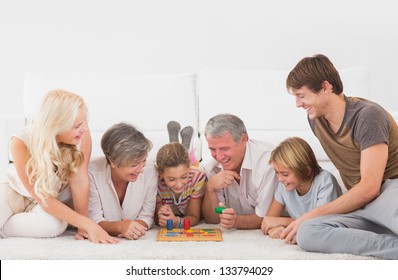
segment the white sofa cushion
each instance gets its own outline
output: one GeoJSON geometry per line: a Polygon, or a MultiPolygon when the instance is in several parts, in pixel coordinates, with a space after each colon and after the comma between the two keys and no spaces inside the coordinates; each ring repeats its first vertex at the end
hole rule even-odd
{"type": "MultiPolygon", "coordinates": [[[[24,83],[24,116],[9,118],[8,116],[0,118],[0,126],[1,130],[0,145],[2,157],[0,157],[1,181],[8,162],[8,141],[11,134],[21,129],[25,121],[31,121],[38,111],[43,97],[47,91],[58,88],[63,88],[81,95],[86,101],[89,111],[89,121],[93,139],[93,157],[101,155],[100,139],[104,131],[113,124],[122,121],[132,122],[155,144],[149,156],[154,158],[159,147],[168,142],[167,122],[171,120],[179,121],[183,127],[189,125],[194,126],[195,134],[202,132],[209,118],[220,113],[233,113],[241,117],[246,124],[250,137],[271,142],[275,144],[290,136],[300,136],[307,140],[313,148],[322,166],[332,171],[333,166],[309,128],[304,110],[295,108],[294,99],[286,92],[285,81],[288,71],[266,70],[252,70],[213,68],[199,70],[198,78],[193,74],[151,74],[113,73],[26,73],[24,83]]],[[[369,93],[370,76],[368,69],[361,67],[340,70],[346,95],[359,96],[372,99],[369,93]]],[[[202,139],[194,139],[197,159],[203,156],[206,161],[210,156],[206,141],[201,134],[202,139]]],[[[398,113],[393,112],[397,119],[398,113]]]]}
{"type": "Polygon", "coordinates": [[[101,155],[100,140],[105,130],[114,124],[123,121],[130,122],[143,132],[154,144],[150,157],[154,158],[158,149],[163,145],[169,142],[167,128],[168,121],[173,120],[179,121],[182,126],[192,125],[197,135],[197,110],[195,100],[195,74],[150,74],[146,75],[126,73],[26,73],[24,83],[24,115],[28,121],[32,120],[39,110],[43,97],[49,90],[61,88],[73,92],[82,96],[87,104],[89,112],[88,118],[93,140],[93,157],[101,155]]]}
{"type": "Polygon", "coordinates": [[[9,163],[12,159],[11,155],[9,152],[9,141],[12,135],[17,131],[21,130],[25,124],[25,120],[22,115],[16,114],[10,115],[0,115],[0,183],[5,182],[6,178],[5,174],[8,167],[9,163]]]}
{"type": "MultiPolygon", "coordinates": [[[[207,160],[210,156],[206,142],[203,136],[203,132],[208,119],[220,113],[231,113],[237,115],[244,121],[250,137],[277,144],[284,139],[291,136],[298,136],[304,138],[312,147],[322,167],[330,170],[334,168],[318,141],[310,129],[305,111],[295,107],[295,99],[286,91],[286,79],[289,71],[267,70],[251,70],[216,68],[205,68],[198,73],[197,86],[199,117],[199,130],[202,134],[202,149],[203,159],[207,160]]],[[[369,97],[369,73],[367,69],[362,67],[355,67],[339,71],[348,95],[369,97]]]]}

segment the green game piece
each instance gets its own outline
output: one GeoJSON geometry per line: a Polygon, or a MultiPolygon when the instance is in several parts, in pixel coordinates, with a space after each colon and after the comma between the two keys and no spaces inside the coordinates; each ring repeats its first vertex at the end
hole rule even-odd
{"type": "Polygon", "coordinates": [[[215,208],[215,212],[218,214],[221,214],[224,209],[226,209],[226,207],[220,206],[215,208]]]}

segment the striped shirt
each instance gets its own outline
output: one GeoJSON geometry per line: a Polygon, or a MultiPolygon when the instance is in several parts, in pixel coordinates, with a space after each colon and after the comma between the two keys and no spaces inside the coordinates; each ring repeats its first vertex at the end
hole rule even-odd
{"type": "Polygon", "coordinates": [[[188,182],[184,187],[184,189],[177,201],[171,189],[167,187],[164,179],[160,179],[158,185],[158,200],[162,200],[161,201],[163,205],[169,205],[173,211],[174,214],[178,216],[185,216],[191,198],[194,199],[200,198],[204,196],[205,184],[207,180],[206,175],[197,168],[191,167],[189,173],[189,178],[188,182]]]}

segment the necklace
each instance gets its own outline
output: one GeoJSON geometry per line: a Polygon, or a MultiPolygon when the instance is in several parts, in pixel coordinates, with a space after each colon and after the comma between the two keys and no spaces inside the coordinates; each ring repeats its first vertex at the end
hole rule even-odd
{"type": "Polygon", "coordinates": [[[178,206],[179,205],[181,204],[182,197],[181,193],[179,197],[178,196],[178,200],[177,202],[173,192],[170,190],[171,193],[173,198],[174,204],[178,206]]]}

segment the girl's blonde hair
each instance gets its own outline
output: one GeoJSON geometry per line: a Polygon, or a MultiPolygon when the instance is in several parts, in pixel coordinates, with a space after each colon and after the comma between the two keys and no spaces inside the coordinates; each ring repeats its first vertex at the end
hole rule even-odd
{"type": "Polygon", "coordinates": [[[175,142],[164,145],[160,148],[157,154],[156,159],[156,163],[157,169],[159,174],[162,175],[164,171],[168,168],[173,167],[177,167],[180,165],[184,165],[190,168],[190,160],[188,152],[182,144],[175,142]]]}
{"type": "Polygon", "coordinates": [[[272,151],[269,164],[276,163],[281,165],[292,170],[298,178],[304,182],[312,181],[320,172],[321,169],[318,163],[314,153],[312,149],[308,143],[304,140],[298,137],[290,137],[283,141],[272,151]]]}
{"type": "Polygon", "coordinates": [[[77,172],[84,160],[84,156],[82,152],[77,149],[76,145],[72,145],[63,143],[58,144],[56,140],[57,135],[71,130],[77,117],[80,108],[87,112],[86,106],[83,99],[79,96],[73,93],[59,89],[48,92],[43,101],[40,112],[33,121],[30,136],[30,152],[31,156],[27,163],[26,170],[31,185],[32,183],[36,194],[42,201],[45,205],[45,199],[49,197],[56,197],[60,190],[61,186],[58,182],[64,183],[68,182],[72,174],[77,172]]]}

